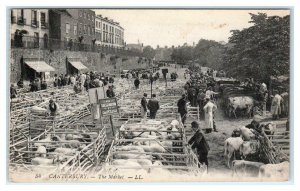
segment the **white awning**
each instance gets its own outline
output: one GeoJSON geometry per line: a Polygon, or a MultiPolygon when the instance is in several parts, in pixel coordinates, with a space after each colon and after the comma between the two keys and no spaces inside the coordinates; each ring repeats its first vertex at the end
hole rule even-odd
{"type": "Polygon", "coordinates": [[[68,62],[78,70],[82,70],[89,69],[79,61],[70,61],[68,62]]]}
{"type": "Polygon", "coordinates": [[[54,71],[56,70],[45,62],[43,61],[25,61],[25,62],[29,67],[33,69],[37,72],[47,72],[54,71]]]}

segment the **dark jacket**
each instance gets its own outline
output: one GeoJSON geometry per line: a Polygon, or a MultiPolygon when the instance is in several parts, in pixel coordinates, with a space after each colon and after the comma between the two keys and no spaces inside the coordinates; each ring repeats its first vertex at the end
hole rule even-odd
{"type": "Polygon", "coordinates": [[[178,108],[178,112],[181,113],[187,113],[187,101],[183,98],[181,98],[178,102],[177,104],[178,108]]]}
{"type": "Polygon", "coordinates": [[[258,133],[262,133],[261,132],[260,124],[257,122],[253,120],[254,121],[250,121],[252,122],[244,127],[251,129],[252,129],[258,132],[258,133]]]}
{"type": "Polygon", "coordinates": [[[146,112],[147,109],[147,101],[145,97],[143,97],[141,101],[141,105],[146,112]]]}
{"type": "Polygon", "coordinates": [[[197,152],[202,153],[207,153],[210,149],[210,148],[202,132],[199,131],[201,130],[197,130],[196,132],[191,138],[188,142],[188,144],[192,145],[192,149],[197,149],[197,152]]]}
{"type": "Polygon", "coordinates": [[[134,81],[134,85],[137,86],[139,86],[140,82],[140,80],[139,79],[135,79],[134,81]]]}
{"type": "Polygon", "coordinates": [[[150,111],[156,111],[160,108],[158,100],[154,99],[150,99],[148,102],[147,106],[150,111]]]}
{"type": "Polygon", "coordinates": [[[113,90],[109,89],[106,91],[106,94],[108,98],[112,98],[115,97],[115,94],[113,90]]]}

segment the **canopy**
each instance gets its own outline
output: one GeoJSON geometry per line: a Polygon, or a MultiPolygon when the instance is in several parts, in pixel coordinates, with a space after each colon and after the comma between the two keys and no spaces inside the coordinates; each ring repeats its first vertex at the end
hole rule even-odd
{"type": "Polygon", "coordinates": [[[47,72],[54,71],[56,70],[45,62],[43,61],[25,61],[25,62],[29,67],[33,69],[37,72],[47,72]]]}
{"type": "Polygon", "coordinates": [[[79,61],[69,61],[70,64],[78,70],[82,70],[89,69],[79,61]]]}

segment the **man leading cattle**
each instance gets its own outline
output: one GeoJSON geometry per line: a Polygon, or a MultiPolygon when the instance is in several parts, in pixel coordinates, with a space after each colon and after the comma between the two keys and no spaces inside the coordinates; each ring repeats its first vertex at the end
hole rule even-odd
{"type": "Polygon", "coordinates": [[[206,100],[207,102],[203,109],[205,114],[205,121],[206,129],[206,133],[208,133],[212,132],[213,129],[216,133],[217,131],[216,126],[214,124],[214,113],[217,109],[217,107],[214,103],[209,100],[211,99],[207,97],[206,100]]]}

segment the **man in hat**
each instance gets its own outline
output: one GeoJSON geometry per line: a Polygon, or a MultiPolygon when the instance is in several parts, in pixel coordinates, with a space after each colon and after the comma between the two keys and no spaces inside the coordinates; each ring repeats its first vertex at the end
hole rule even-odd
{"type": "Polygon", "coordinates": [[[152,94],[152,97],[148,102],[147,106],[150,111],[150,119],[155,119],[157,111],[158,111],[160,107],[159,104],[158,100],[156,98],[156,94],[152,94]]]}
{"type": "Polygon", "coordinates": [[[214,113],[217,109],[217,106],[212,102],[211,102],[209,97],[207,97],[206,100],[207,102],[203,109],[205,114],[205,118],[206,132],[209,133],[214,129],[215,132],[217,132],[216,127],[214,123],[214,113]]]}
{"type": "Polygon", "coordinates": [[[58,104],[53,101],[53,99],[50,99],[48,108],[48,112],[53,119],[54,119],[58,112],[59,107],[58,104]]]}
{"type": "Polygon", "coordinates": [[[181,99],[179,99],[179,101],[177,103],[178,109],[178,113],[180,113],[182,123],[184,124],[187,116],[187,105],[186,96],[187,95],[183,94],[181,99]]]}
{"type": "Polygon", "coordinates": [[[147,93],[144,93],[144,95],[141,101],[141,118],[143,119],[147,118],[147,102],[146,97],[147,99],[147,93]]]}
{"type": "Polygon", "coordinates": [[[194,134],[190,139],[188,142],[188,144],[192,145],[191,147],[192,149],[196,149],[198,157],[199,162],[202,164],[204,163],[207,167],[208,170],[208,160],[207,158],[210,148],[206,140],[198,122],[197,121],[193,121],[191,124],[192,127],[191,127],[194,133],[194,134]]]}

